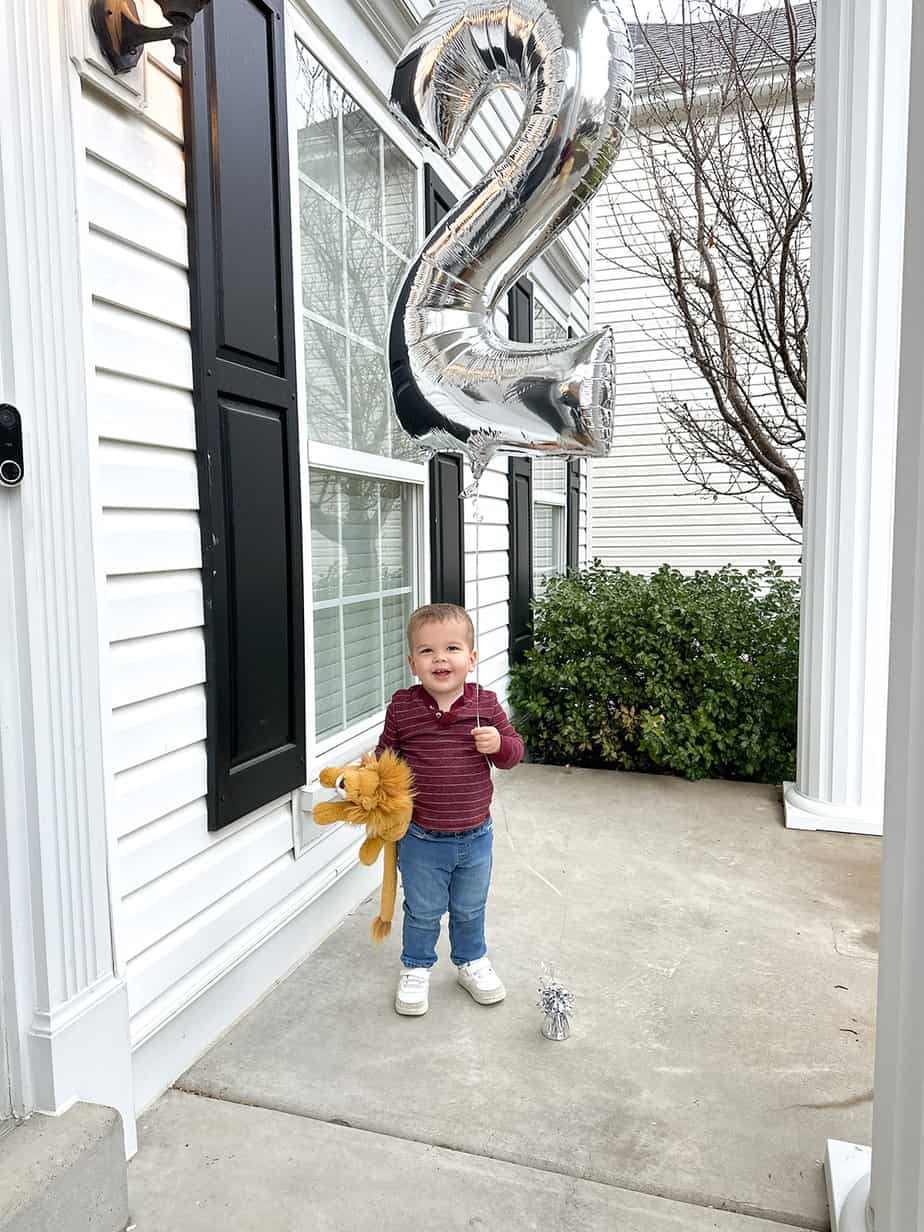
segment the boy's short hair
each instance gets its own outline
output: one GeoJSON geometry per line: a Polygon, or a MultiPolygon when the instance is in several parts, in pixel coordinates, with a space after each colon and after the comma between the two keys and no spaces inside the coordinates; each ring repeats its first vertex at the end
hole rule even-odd
{"type": "Polygon", "coordinates": [[[422,625],[429,623],[442,623],[450,621],[459,621],[465,625],[469,648],[474,649],[475,634],[473,622],[465,609],[457,605],[445,603],[424,605],[416,609],[409,618],[406,633],[409,650],[413,653],[413,636],[422,625]]]}

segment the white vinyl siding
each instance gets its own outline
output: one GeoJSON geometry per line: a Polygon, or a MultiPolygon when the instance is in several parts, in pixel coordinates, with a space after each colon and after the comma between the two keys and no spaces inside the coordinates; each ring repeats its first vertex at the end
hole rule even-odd
{"type": "Polygon", "coordinates": [[[85,269],[89,302],[88,333],[94,370],[89,395],[99,440],[97,462],[98,552],[106,580],[101,602],[110,648],[104,675],[112,709],[106,740],[109,779],[108,808],[116,855],[113,880],[117,952],[126,974],[140,1100],[149,1098],[178,1076],[158,1061],[151,1071],[146,1047],[162,1028],[240,961],[262,921],[329,864],[340,861],[347,835],[321,832],[308,860],[292,860],[293,825],[290,799],[273,802],[215,834],[207,829],[206,675],[188,273],[185,178],[179,80],[167,48],[149,48],[149,105],[144,115],[127,110],[89,84],[83,87],[85,269]]]}
{"type": "Polygon", "coordinates": [[[604,564],[648,573],[666,562],[686,572],[718,568],[729,563],[742,568],[761,567],[772,559],[780,563],[788,577],[798,578],[801,550],[799,528],[787,504],[769,494],[755,495],[764,513],[730,496],[709,497],[684,478],[669,451],[667,434],[659,408],[659,398],[667,395],[708,405],[709,392],[699,374],[675,353],[680,327],[667,291],[645,274],[624,247],[613,217],[617,210],[647,239],[659,236],[659,225],[653,210],[638,203],[647,181],[636,142],[628,138],[609,180],[595,203],[594,324],[612,324],[615,335],[614,439],[610,457],[592,462],[593,502],[593,552],[604,564]],[[767,519],[777,519],[796,541],[774,530],[767,519]]]}
{"type": "MultiPolygon", "coordinates": [[[[215,834],[207,830],[206,670],[187,244],[186,189],[180,81],[168,47],[149,47],[148,108],[132,111],[85,82],[79,119],[86,150],[82,182],[88,343],[93,369],[88,393],[99,441],[94,489],[102,609],[109,646],[102,684],[111,707],[106,734],[109,816],[113,842],[114,925],[120,966],[126,976],[139,1099],[144,1104],[177,1077],[189,1039],[206,1043],[231,1023],[221,1018],[223,991],[299,912],[327,918],[318,897],[340,902],[333,887],[355,864],[351,829],[318,829],[302,859],[293,859],[293,819],[290,798],[273,801],[215,834]]],[[[376,492],[366,505],[365,540],[349,544],[354,556],[375,552],[366,590],[347,593],[339,563],[334,610],[342,646],[352,648],[349,607],[369,603],[377,612],[364,625],[392,648],[425,575],[417,523],[423,506],[425,467],[407,450],[385,414],[385,452],[354,412],[354,365],[348,355],[342,369],[314,364],[311,388],[301,388],[303,461],[347,484],[346,473],[364,475],[376,492]],[[308,417],[331,425],[330,440],[305,444],[308,417]]],[[[467,605],[478,603],[482,681],[505,697],[507,673],[508,571],[507,460],[497,458],[482,482],[478,569],[471,501],[465,502],[467,605]]],[[[340,316],[311,283],[309,321],[343,343],[380,358],[384,307],[370,289],[370,313],[353,329],[348,275],[362,276],[367,258],[391,290],[398,276],[394,263],[408,255],[396,221],[405,209],[394,158],[382,142],[377,147],[385,175],[384,235],[363,216],[342,212],[338,242],[353,244],[345,264],[340,316]]],[[[472,182],[497,158],[515,127],[515,111],[498,98],[480,113],[453,169],[435,160],[439,174],[472,182]]],[[[376,80],[383,114],[392,54],[380,48],[363,59],[363,73],[350,69],[347,42],[330,53],[343,80],[365,102],[376,80]]],[[[586,285],[568,297],[545,265],[534,273],[580,334],[590,325],[586,285]]],[[[403,655],[385,653],[372,676],[383,698],[403,681],[403,655]]],[[[589,267],[585,217],[575,225],[569,245],[572,261],[589,267]]],[[[349,720],[367,704],[344,675],[349,720]]],[[[312,550],[308,472],[304,471],[306,553],[312,550]]],[[[338,550],[356,528],[343,516],[337,526],[338,550]]],[[[311,570],[305,576],[306,620],[313,616],[311,570]]],[[[316,664],[309,639],[308,688],[313,697],[316,664]]],[[[314,197],[332,206],[333,193],[318,184],[314,197]]],[[[357,12],[341,4],[352,25],[363,24],[357,12]]],[[[253,999],[269,986],[253,976],[253,999]]],[[[385,394],[383,375],[369,381],[385,394]]]]}

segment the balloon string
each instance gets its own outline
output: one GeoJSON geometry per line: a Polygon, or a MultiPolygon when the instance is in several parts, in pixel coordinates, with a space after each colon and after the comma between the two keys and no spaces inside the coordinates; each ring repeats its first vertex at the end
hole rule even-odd
{"type": "MultiPolygon", "coordinates": [[[[475,670],[476,700],[476,726],[481,728],[480,709],[480,617],[480,527],[483,517],[480,508],[480,493],[477,480],[472,498],[472,512],[475,528],[475,573],[474,577],[475,591],[475,616],[474,620],[475,644],[478,653],[475,670]]],[[[484,754],[490,768],[493,777],[494,765],[490,755],[484,754]]]]}
{"type": "Polygon", "coordinates": [[[481,727],[480,716],[480,525],[481,521],[480,504],[480,493],[476,490],[473,499],[472,508],[475,527],[475,645],[479,655],[476,659],[475,677],[476,689],[476,726],[481,727]]]}

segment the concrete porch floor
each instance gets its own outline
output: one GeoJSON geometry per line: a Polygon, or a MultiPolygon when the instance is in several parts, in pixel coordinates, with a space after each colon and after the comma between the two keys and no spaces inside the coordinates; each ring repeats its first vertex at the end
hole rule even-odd
{"type": "Polygon", "coordinates": [[[509,990],[502,1006],[479,1007],[455,984],[444,937],[425,1018],[401,1019],[392,1009],[401,923],[383,947],[373,947],[367,935],[378,897],[371,899],[219,1042],[140,1122],[140,1152],[128,1172],[133,1215],[140,1232],[221,1228],[245,1231],[508,1228],[634,1232],[759,1232],[828,1227],[821,1162],[827,1138],[870,1141],[878,901],[879,840],[785,831],[776,788],[530,765],[497,777],[494,884],[489,906],[489,950],[509,990]],[[578,998],[570,1041],[555,1044],[540,1038],[536,991],[542,962],[549,962],[578,998]]]}

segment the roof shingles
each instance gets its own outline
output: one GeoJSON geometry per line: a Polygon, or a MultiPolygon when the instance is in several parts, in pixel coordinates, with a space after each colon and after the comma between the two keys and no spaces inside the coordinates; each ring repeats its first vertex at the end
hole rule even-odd
{"type": "MultiPolygon", "coordinates": [[[[778,6],[744,16],[741,26],[735,30],[736,18],[732,15],[717,21],[628,23],[629,34],[635,47],[635,75],[637,84],[642,85],[677,76],[686,56],[687,66],[695,66],[696,75],[720,73],[729,65],[729,49],[734,35],[738,60],[771,67],[777,66],[789,59],[789,31],[783,7],[778,6]]],[[[815,25],[815,2],[794,5],[798,44],[810,64],[814,57],[815,25]]]]}

